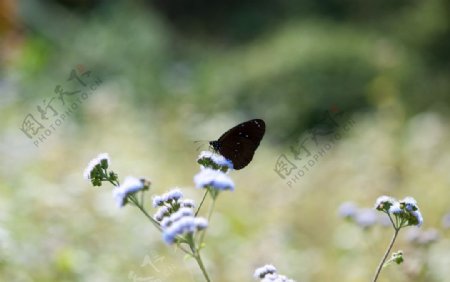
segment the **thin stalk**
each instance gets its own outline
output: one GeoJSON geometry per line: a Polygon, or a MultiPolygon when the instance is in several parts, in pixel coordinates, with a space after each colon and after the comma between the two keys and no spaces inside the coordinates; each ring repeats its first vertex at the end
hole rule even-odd
{"type": "Polygon", "coordinates": [[[205,192],[205,193],[196,212],[195,214],[195,218],[197,216],[202,206],[207,195],[209,190],[207,188],[205,192]]]}
{"type": "Polygon", "coordinates": [[[200,253],[197,248],[193,245],[190,245],[191,249],[193,253],[193,257],[194,257],[201,270],[204,277],[207,282],[210,282],[210,279],[207,272],[200,255],[200,253]]]}
{"type": "Polygon", "coordinates": [[[384,256],[379,265],[375,273],[375,275],[373,281],[374,282],[376,282],[380,273],[389,254],[393,246],[399,232],[399,229],[395,228],[395,231],[393,236],[384,256]]]}
{"type": "MultiPolygon", "coordinates": [[[[214,198],[209,208],[207,220],[208,220],[208,224],[210,221],[210,219],[215,206],[215,198],[214,198]]],[[[206,229],[201,233],[199,243],[199,247],[201,248],[203,243],[204,237],[207,229],[206,229]]]]}
{"type": "Polygon", "coordinates": [[[156,227],[161,231],[162,229],[158,222],[155,221],[147,212],[140,204],[136,198],[135,195],[132,195],[128,197],[134,205],[140,209],[144,214],[152,223],[155,227],[156,227]]]}
{"type": "Polygon", "coordinates": [[[186,236],[187,243],[188,243],[192,253],[191,256],[195,259],[201,270],[204,277],[207,282],[210,282],[210,279],[207,272],[205,267],[201,258],[199,249],[196,245],[193,234],[191,233],[186,236]]]}

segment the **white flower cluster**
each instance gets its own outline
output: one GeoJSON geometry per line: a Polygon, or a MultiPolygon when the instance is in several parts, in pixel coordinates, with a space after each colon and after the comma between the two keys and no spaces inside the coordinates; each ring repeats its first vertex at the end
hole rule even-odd
{"type": "Polygon", "coordinates": [[[102,168],[108,168],[110,164],[110,159],[108,154],[106,153],[102,153],[90,161],[83,174],[84,178],[84,179],[88,180],[91,179],[91,175],[94,170],[99,167],[102,168]],[[105,165],[102,165],[102,161],[103,163],[105,165]]]}
{"type": "Polygon", "coordinates": [[[261,282],[295,282],[295,281],[286,277],[287,276],[277,274],[277,270],[276,269],[273,265],[268,264],[256,269],[254,273],[254,278],[256,279],[260,279],[261,282]]]}
{"type": "Polygon", "coordinates": [[[231,161],[220,155],[209,151],[202,151],[197,159],[197,162],[201,164],[204,169],[205,165],[214,166],[215,169],[233,169],[233,165],[231,161]]]}
{"type": "Polygon", "coordinates": [[[196,231],[202,230],[207,228],[208,224],[207,220],[199,217],[195,217],[193,209],[195,205],[193,201],[189,199],[182,199],[184,194],[178,189],[174,189],[160,196],[155,196],[153,199],[153,207],[159,207],[153,218],[158,222],[159,222],[163,232],[163,240],[168,244],[173,244],[176,240],[177,236],[188,234],[192,234],[196,231]]]}
{"type": "Polygon", "coordinates": [[[415,199],[411,197],[407,197],[402,200],[398,201],[394,198],[387,196],[380,196],[376,201],[375,205],[375,209],[385,212],[389,215],[393,215],[399,218],[404,225],[398,227],[409,226],[414,225],[420,227],[423,223],[423,218],[415,199]]]}
{"type": "Polygon", "coordinates": [[[136,178],[136,177],[129,176],[127,177],[126,177],[123,183],[118,187],[113,189],[113,197],[115,198],[117,206],[119,207],[123,207],[126,203],[127,197],[130,195],[147,188],[145,179],[136,178]]]}

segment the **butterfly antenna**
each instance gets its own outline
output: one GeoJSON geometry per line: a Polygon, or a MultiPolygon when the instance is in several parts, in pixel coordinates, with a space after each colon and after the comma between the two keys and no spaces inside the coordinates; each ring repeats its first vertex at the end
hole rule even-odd
{"type": "Polygon", "coordinates": [[[195,144],[201,143],[200,146],[197,147],[196,151],[198,151],[206,144],[204,143],[209,141],[200,140],[196,140],[198,141],[194,141],[194,145],[195,144]]]}

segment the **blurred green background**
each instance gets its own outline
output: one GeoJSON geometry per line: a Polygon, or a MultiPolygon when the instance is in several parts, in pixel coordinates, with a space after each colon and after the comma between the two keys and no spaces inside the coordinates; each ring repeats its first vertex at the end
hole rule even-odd
{"type": "Polygon", "coordinates": [[[402,235],[393,250],[404,250],[406,260],[403,265],[386,267],[379,281],[447,281],[450,276],[450,232],[442,227],[441,219],[450,209],[450,119],[449,2],[444,0],[410,1],[303,0],[299,1],[165,1],[161,0],[133,1],[67,0],[25,1],[1,0],[0,5],[0,151],[0,281],[136,281],[138,277],[153,281],[203,281],[197,266],[180,252],[162,243],[161,236],[138,210],[131,207],[116,208],[108,184],[95,189],[81,177],[85,166],[97,153],[108,152],[112,159],[112,167],[122,179],[127,175],[146,176],[153,182],[151,194],[160,194],[177,185],[198,203],[204,194],[193,187],[192,177],[199,169],[195,161],[198,154],[196,140],[214,140],[235,124],[253,118],[263,118],[267,125],[266,134],[251,164],[245,169],[231,173],[237,190],[220,195],[207,235],[203,255],[213,281],[251,281],[254,269],[266,263],[273,263],[281,273],[300,281],[369,281],[392,235],[392,229],[377,226],[365,230],[340,218],[336,212],[341,203],[351,200],[361,207],[372,207],[377,196],[386,194],[401,198],[409,195],[417,199],[424,218],[422,229],[437,228],[441,239],[426,247],[412,246],[402,235]],[[295,160],[290,149],[321,121],[323,112],[331,109],[342,112],[355,123],[333,146],[303,177],[290,186],[274,170],[278,158],[282,153],[300,168],[305,161],[295,160]],[[22,131],[25,121],[39,132],[28,136],[22,131]],[[64,105],[55,90],[59,84],[63,90],[64,105]]]}

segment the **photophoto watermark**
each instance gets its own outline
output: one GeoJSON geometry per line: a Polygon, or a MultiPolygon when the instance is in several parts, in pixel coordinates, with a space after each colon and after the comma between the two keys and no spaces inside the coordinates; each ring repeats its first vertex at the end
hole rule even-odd
{"type": "Polygon", "coordinates": [[[102,83],[101,79],[94,76],[90,70],[86,70],[85,66],[80,64],[70,71],[69,75],[66,81],[66,85],[57,84],[54,89],[55,96],[44,99],[41,104],[36,106],[36,111],[28,113],[25,117],[20,128],[20,129],[33,143],[37,147],[44,142],[72,115],[79,110],[80,106],[95,92],[102,83]]]}
{"type": "Polygon", "coordinates": [[[129,271],[128,276],[128,280],[135,282],[155,282],[172,281],[171,277],[176,269],[175,266],[166,261],[166,257],[162,256],[155,252],[151,252],[144,257],[140,265],[139,270],[133,271],[135,270],[129,271]]]}
{"type": "Polygon", "coordinates": [[[274,170],[282,180],[283,179],[288,187],[292,187],[296,183],[303,177],[335,146],[336,142],[342,138],[342,134],[349,131],[355,124],[354,120],[345,116],[345,113],[341,111],[334,105],[330,110],[325,111],[319,123],[311,129],[308,130],[306,135],[298,139],[298,142],[290,147],[290,152],[281,154],[278,158],[275,165],[274,170]]]}

